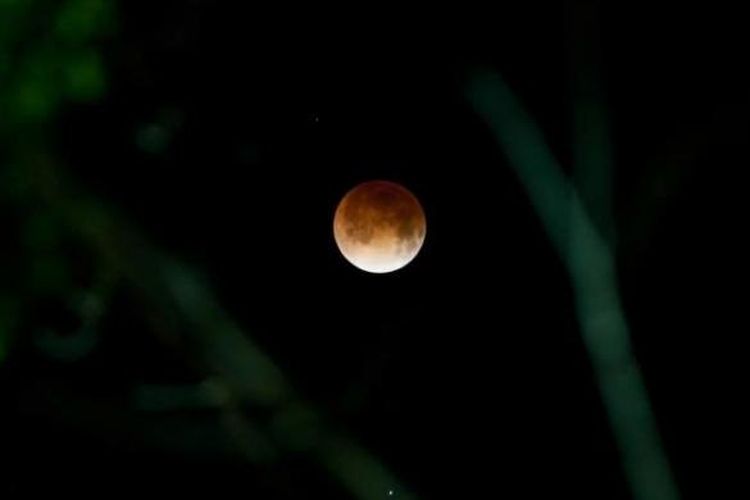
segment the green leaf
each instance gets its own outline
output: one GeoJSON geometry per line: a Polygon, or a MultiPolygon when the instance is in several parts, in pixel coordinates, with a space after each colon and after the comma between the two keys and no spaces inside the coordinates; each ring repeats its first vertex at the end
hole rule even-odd
{"type": "Polygon", "coordinates": [[[106,85],[105,80],[105,73],[101,59],[98,53],[92,50],[78,53],[71,57],[64,68],[64,76],[66,92],[71,99],[81,101],[87,101],[94,100],[102,96],[105,90],[106,85]]]}
{"type": "Polygon", "coordinates": [[[61,40],[72,43],[83,43],[108,30],[112,26],[114,19],[114,3],[106,0],[71,0],[66,3],[58,15],[55,26],[55,33],[61,40]]]}

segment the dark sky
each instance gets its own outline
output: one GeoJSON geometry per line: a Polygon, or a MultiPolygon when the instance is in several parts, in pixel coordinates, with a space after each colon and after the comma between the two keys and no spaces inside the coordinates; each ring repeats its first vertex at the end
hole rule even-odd
{"type": "MultiPolygon", "coordinates": [[[[266,13],[229,3],[197,2],[121,2],[119,31],[105,46],[110,91],[98,103],[66,107],[55,128],[54,145],[76,181],[115,210],[153,244],[198,272],[238,324],[270,355],[296,388],[335,428],[359,441],[422,498],[631,498],[577,323],[569,279],[513,170],[484,123],[465,98],[464,87],[473,71],[487,67],[500,71],[544,133],[552,152],[568,174],[573,168],[574,48],[580,25],[597,28],[600,38],[595,45],[613,143],[618,266],[637,359],[642,367],[667,450],[685,498],[705,498],[717,448],[705,430],[723,410],[716,388],[728,337],[707,297],[720,288],[715,273],[701,263],[721,256],[727,239],[721,216],[740,209],[728,193],[727,176],[746,162],[748,92],[737,65],[740,35],[722,15],[694,10],[603,8],[587,23],[577,21],[586,8],[531,5],[466,16],[446,12],[398,13],[266,13]],[[368,275],[349,265],[338,253],[332,235],[332,216],[340,197],[355,184],[373,178],[400,182],[418,196],[427,214],[427,239],[419,256],[407,267],[390,275],[368,275]]],[[[41,470],[64,485],[80,470],[96,471],[75,488],[92,493],[119,483],[127,491],[281,498],[347,498],[320,467],[300,453],[260,471],[231,454],[180,448],[155,450],[127,439],[136,429],[112,429],[110,438],[88,432],[82,421],[33,413],[35,417],[20,426],[33,435],[18,468],[26,478],[41,470]]],[[[82,394],[124,398],[137,385],[197,383],[206,375],[143,327],[138,301],[127,295],[115,303],[105,322],[109,334],[90,359],[71,365],[40,362],[32,353],[14,365],[19,379],[30,380],[35,369],[82,394]]],[[[216,415],[200,413],[208,428],[216,415]]]]}

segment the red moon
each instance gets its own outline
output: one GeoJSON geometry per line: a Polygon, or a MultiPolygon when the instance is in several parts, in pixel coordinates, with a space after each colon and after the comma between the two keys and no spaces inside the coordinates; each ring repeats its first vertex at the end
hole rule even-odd
{"type": "Polygon", "coordinates": [[[402,268],[414,259],[422,247],[426,233],[426,220],[424,212],[417,198],[403,186],[390,181],[374,180],[357,185],[344,196],[336,209],[333,227],[335,240],[343,256],[353,265],[362,270],[373,273],[387,273],[402,268]]]}

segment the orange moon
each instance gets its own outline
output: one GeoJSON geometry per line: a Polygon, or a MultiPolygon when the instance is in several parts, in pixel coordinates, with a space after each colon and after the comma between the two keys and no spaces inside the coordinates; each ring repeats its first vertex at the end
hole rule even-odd
{"type": "Polygon", "coordinates": [[[373,273],[388,273],[402,268],[414,259],[421,249],[426,235],[426,220],[424,212],[417,198],[403,186],[389,181],[375,180],[357,185],[344,196],[336,209],[333,226],[335,241],[343,256],[353,265],[362,270],[373,273]]]}

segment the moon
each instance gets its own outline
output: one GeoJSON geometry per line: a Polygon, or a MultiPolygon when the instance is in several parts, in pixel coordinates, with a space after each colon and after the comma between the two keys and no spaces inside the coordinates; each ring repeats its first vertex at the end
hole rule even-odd
{"type": "Polygon", "coordinates": [[[417,198],[403,186],[393,182],[381,180],[363,182],[347,192],[338,205],[335,212],[333,228],[334,238],[341,253],[351,264],[360,269],[372,273],[389,273],[404,267],[414,259],[423,245],[426,233],[426,220],[424,212],[417,198]]]}

